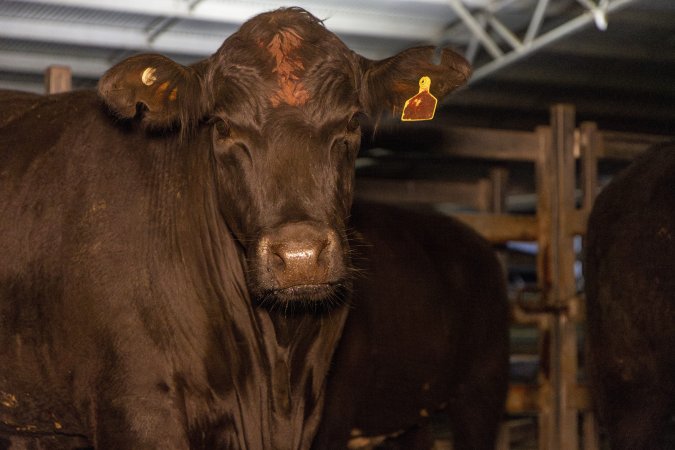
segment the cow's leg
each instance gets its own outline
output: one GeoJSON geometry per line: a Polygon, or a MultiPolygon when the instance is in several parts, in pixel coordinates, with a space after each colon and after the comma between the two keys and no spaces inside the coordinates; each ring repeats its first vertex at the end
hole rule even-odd
{"type": "Polygon", "coordinates": [[[144,398],[140,396],[124,401],[117,401],[107,405],[102,405],[97,415],[95,442],[95,448],[110,449],[149,450],[153,449],[188,450],[189,446],[185,425],[180,420],[176,409],[161,401],[154,401],[149,395],[144,398]]]}
{"type": "Polygon", "coordinates": [[[162,393],[153,393],[150,387],[144,391],[140,390],[133,394],[128,394],[118,398],[108,400],[99,405],[96,416],[95,448],[110,449],[149,450],[153,449],[184,450],[190,449],[184,420],[177,407],[169,397],[162,393]]]}
{"type": "Polygon", "coordinates": [[[159,356],[154,358],[141,357],[152,353],[149,348],[141,348],[140,350],[120,353],[117,357],[118,364],[109,370],[100,383],[98,397],[95,401],[95,448],[100,449],[119,449],[148,450],[152,449],[185,450],[189,449],[184,394],[182,388],[175,382],[170,370],[159,356]]]}

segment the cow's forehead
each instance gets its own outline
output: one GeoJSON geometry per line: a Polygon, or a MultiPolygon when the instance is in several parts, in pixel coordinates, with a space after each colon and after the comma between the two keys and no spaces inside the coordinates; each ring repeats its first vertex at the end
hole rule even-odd
{"type": "Polygon", "coordinates": [[[241,29],[226,41],[212,60],[214,64],[211,69],[221,74],[213,80],[222,80],[223,86],[216,87],[220,94],[216,100],[216,106],[226,110],[241,109],[241,104],[256,105],[262,118],[276,108],[296,107],[320,116],[330,114],[329,108],[337,111],[353,108],[356,102],[357,80],[356,57],[336,36],[325,28],[321,22],[304,11],[291,9],[271,12],[258,16],[242,25],[241,29]],[[238,97],[226,91],[229,85],[229,90],[240,92],[238,97]]]}

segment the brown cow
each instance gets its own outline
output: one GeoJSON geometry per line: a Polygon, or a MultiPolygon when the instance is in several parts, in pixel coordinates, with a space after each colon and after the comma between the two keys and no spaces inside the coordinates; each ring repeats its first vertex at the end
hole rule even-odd
{"type": "Polygon", "coordinates": [[[314,443],[315,450],[345,449],[350,438],[353,449],[359,443],[379,443],[387,449],[430,449],[433,445],[430,423],[433,415],[447,414],[453,431],[453,448],[457,450],[494,450],[498,426],[503,413],[508,381],[508,306],[504,276],[496,256],[486,241],[473,230],[453,219],[436,214],[405,211],[389,206],[357,203],[353,206],[351,224],[360,237],[354,248],[361,257],[354,258],[357,265],[363,264],[363,276],[355,278],[352,305],[328,378],[324,416],[314,443]]]}
{"type": "Polygon", "coordinates": [[[433,64],[433,47],[412,48],[384,61],[370,61],[355,54],[308,12],[293,8],[262,14],[245,23],[213,56],[192,66],[182,66],[160,55],[136,55],[114,66],[100,80],[98,92],[84,91],[46,97],[10,91],[0,95],[0,447],[39,445],[54,448],[93,446],[100,449],[307,449],[318,425],[325,376],[347,312],[342,306],[351,286],[350,251],[345,229],[351,204],[354,164],[360,141],[359,115],[377,116],[400,108],[417,90],[420,76],[430,76],[438,99],[466,81],[470,70],[465,60],[450,50],[443,51],[440,65],[433,64]]]}
{"type": "Polygon", "coordinates": [[[672,417],[675,412],[675,144],[668,143],[650,149],[610,183],[598,196],[589,219],[584,270],[586,283],[589,359],[589,368],[593,397],[600,421],[606,430],[611,448],[618,450],[665,450],[675,448],[672,430],[672,417]]]}

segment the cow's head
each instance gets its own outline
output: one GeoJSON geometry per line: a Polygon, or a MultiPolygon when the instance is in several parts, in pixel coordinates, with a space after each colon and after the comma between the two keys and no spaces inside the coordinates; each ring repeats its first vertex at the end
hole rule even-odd
{"type": "Polygon", "coordinates": [[[409,49],[383,61],[370,61],[352,52],[317,19],[301,9],[291,8],[266,13],[249,20],[210,58],[187,68],[159,55],[140,55],[127,59],[109,70],[99,83],[99,93],[117,115],[128,119],[139,115],[144,124],[156,130],[178,125],[185,131],[208,127],[209,148],[194,148],[194,151],[211,151],[218,187],[219,206],[227,224],[247,252],[250,291],[256,298],[286,302],[297,300],[314,301],[335,298],[343,289],[349,276],[349,249],[345,230],[353,195],[354,164],[361,140],[359,117],[364,114],[378,119],[385,112],[399,113],[406,100],[417,93],[421,76],[432,78],[431,92],[439,99],[466,81],[470,71],[467,61],[452,51],[444,50],[436,64],[433,46],[409,49]]]}

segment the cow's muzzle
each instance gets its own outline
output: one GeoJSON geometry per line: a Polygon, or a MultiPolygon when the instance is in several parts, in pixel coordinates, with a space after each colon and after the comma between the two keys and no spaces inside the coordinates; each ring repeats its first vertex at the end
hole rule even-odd
{"type": "Polygon", "coordinates": [[[295,222],[282,225],[267,232],[259,239],[256,250],[258,282],[263,294],[283,301],[302,300],[316,301],[325,299],[331,296],[339,285],[345,274],[345,264],[341,242],[335,230],[327,226],[313,222],[295,222]]]}

